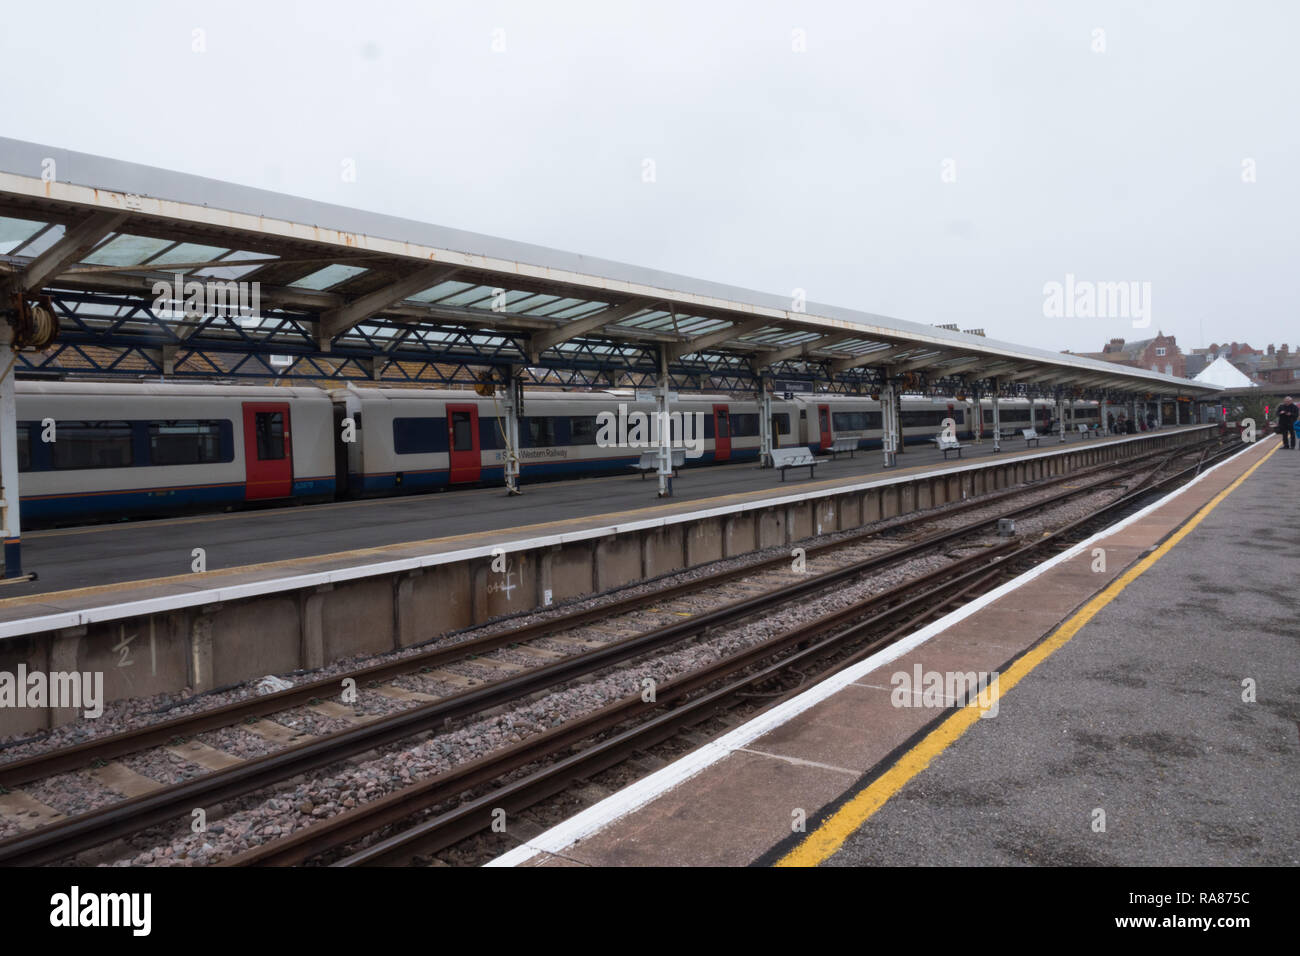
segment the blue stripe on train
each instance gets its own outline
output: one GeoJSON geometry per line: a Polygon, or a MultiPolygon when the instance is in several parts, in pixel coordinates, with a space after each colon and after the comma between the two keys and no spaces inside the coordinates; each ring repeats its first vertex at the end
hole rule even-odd
{"type": "MultiPolygon", "coordinates": [[[[129,490],[83,495],[66,495],[42,498],[23,498],[21,502],[23,520],[33,522],[119,515],[137,515],[155,512],[172,512],[193,508],[209,508],[245,503],[245,489],[243,483],[213,486],[189,486],[152,490],[129,490]]],[[[293,482],[292,497],[332,497],[336,488],[333,477],[293,482]]],[[[271,501],[287,499],[266,499],[271,501]]]]}
{"type": "MultiPolygon", "coordinates": [[[[522,466],[522,477],[524,481],[558,477],[617,473],[626,475],[640,459],[639,455],[633,457],[575,461],[523,461],[522,466]]],[[[364,493],[383,493],[399,487],[404,490],[427,490],[449,486],[449,472],[444,469],[435,470],[363,475],[352,473],[349,477],[349,486],[364,493]]],[[[500,483],[505,479],[503,466],[493,465],[481,467],[479,483],[500,483]]],[[[735,449],[726,463],[757,460],[757,449],[735,449]]],[[[713,452],[706,452],[699,458],[687,459],[687,467],[715,463],[713,452]]]]}

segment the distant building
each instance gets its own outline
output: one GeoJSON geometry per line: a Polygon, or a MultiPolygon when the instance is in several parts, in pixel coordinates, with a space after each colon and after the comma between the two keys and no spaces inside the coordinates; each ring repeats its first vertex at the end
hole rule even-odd
{"type": "Polygon", "coordinates": [[[1252,380],[1256,380],[1260,362],[1264,355],[1261,350],[1253,348],[1247,343],[1234,343],[1212,344],[1208,348],[1191,350],[1196,359],[1192,361],[1189,355],[1190,372],[1193,376],[1219,358],[1223,358],[1252,380]]]}
{"type": "Polygon", "coordinates": [[[1089,353],[1071,353],[1082,356],[1183,378],[1187,377],[1186,358],[1177,344],[1175,335],[1166,336],[1159,331],[1156,337],[1129,342],[1122,338],[1113,338],[1106,344],[1101,352],[1089,353]]]}
{"type": "Polygon", "coordinates": [[[1286,343],[1276,346],[1270,344],[1263,350],[1253,348],[1246,343],[1234,343],[1212,344],[1209,348],[1193,350],[1203,365],[1207,365],[1222,357],[1254,382],[1263,385],[1291,386],[1300,381],[1300,348],[1293,352],[1286,343]]]}

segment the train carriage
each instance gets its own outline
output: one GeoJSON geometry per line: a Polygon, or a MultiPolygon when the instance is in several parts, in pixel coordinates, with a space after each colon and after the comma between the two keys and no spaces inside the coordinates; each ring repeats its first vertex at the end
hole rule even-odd
{"type": "Polygon", "coordinates": [[[22,381],[16,383],[20,487],[24,519],[39,523],[157,513],[174,513],[274,499],[330,500],[335,492],[332,414],[328,397],[316,388],[291,388],[22,381]]]}
{"type": "MultiPolygon", "coordinates": [[[[500,399],[468,391],[349,386],[327,392],[317,388],[19,381],[17,388],[20,477],[25,518],[39,524],[234,507],[251,502],[375,496],[502,482],[508,450],[500,399]]],[[[655,403],[644,393],[612,389],[601,392],[526,391],[516,449],[522,482],[626,472],[654,447],[655,403]]],[[[716,394],[675,396],[670,403],[673,443],[687,450],[686,467],[756,461],[760,452],[760,403],[716,394]]],[[[775,447],[802,445],[819,454],[846,437],[865,449],[882,446],[882,407],[868,396],[812,395],[771,402],[772,441],[775,447]]],[[[900,401],[904,442],[928,442],[951,417],[960,439],[973,439],[977,414],[983,418],[982,435],[992,434],[991,404],[906,394],[900,401]]],[[[1012,398],[999,403],[1004,432],[1033,426],[1043,433],[1051,427],[1054,404],[1012,398]]],[[[1097,402],[1081,402],[1068,414],[1067,425],[1100,420],[1097,402]]]]}

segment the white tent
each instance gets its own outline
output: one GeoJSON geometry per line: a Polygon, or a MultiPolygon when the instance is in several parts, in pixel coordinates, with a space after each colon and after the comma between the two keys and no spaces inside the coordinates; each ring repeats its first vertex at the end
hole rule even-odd
{"type": "Polygon", "coordinates": [[[1243,374],[1224,357],[1220,356],[1194,377],[1193,381],[1226,388],[1258,387],[1256,383],[1243,374]]]}

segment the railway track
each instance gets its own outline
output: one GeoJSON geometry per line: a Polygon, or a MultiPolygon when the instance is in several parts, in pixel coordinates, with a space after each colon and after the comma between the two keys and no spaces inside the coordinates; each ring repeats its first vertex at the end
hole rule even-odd
{"type": "MultiPolygon", "coordinates": [[[[821,592],[893,564],[948,547],[988,529],[1002,518],[1023,516],[1116,482],[1116,475],[1067,488],[1057,494],[918,539],[806,579],[738,600],[703,614],[614,641],[600,647],[343,731],[285,748],[280,751],[0,841],[0,863],[48,863],[173,819],[196,806],[213,806],[289,778],[431,730],[673,644],[705,634],[821,592]]],[[[514,628],[499,633],[256,698],[0,767],[0,783],[6,787],[217,727],[274,712],[337,690],[342,676],[353,676],[359,685],[580,626],[681,595],[716,589],[719,585],[789,564],[785,554],[640,595],[514,628]]],[[[911,530],[976,509],[983,509],[1026,493],[1019,489],[970,501],[938,513],[911,516],[886,528],[866,531],[808,548],[808,557],[841,551],[855,542],[911,530]]],[[[625,721],[638,715],[619,704],[614,712],[567,724],[507,750],[520,760],[542,746],[567,746],[618,725],[601,723],[617,715],[625,721]]],[[[951,603],[952,574],[963,574],[959,595],[990,576],[989,560],[1008,551],[1007,545],[953,562],[917,580],[950,589],[944,607],[951,603]]],[[[481,785],[480,773],[510,773],[486,757],[487,764],[474,760],[438,777],[431,800],[446,799],[445,788],[459,781],[463,788],[481,785]]],[[[854,615],[895,618],[897,607],[918,607],[906,590],[890,589],[873,610],[855,605],[854,615]]],[[[1159,459],[1140,482],[1144,486],[1173,460],[1208,449],[1208,444],[1136,459],[1128,465],[1159,459]]],[[[684,678],[660,688],[655,707],[699,690],[698,681],[684,678]]],[[[1040,488],[1080,480],[1084,472],[1042,482],[1040,488]]],[[[387,797],[356,808],[382,813],[387,797]]],[[[409,816],[414,811],[404,804],[386,811],[409,816]]],[[[323,823],[307,828],[324,840],[323,823]]],[[[1088,470],[1088,474],[1118,470],[1110,465],[1088,470]]],[[[905,616],[899,627],[914,626],[905,616]]]]}
{"type": "Polygon", "coordinates": [[[872,654],[932,619],[992,588],[1142,504],[1152,494],[1201,470],[1204,459],[1161,480],[1150,480],[1095,513],[1030,542],[1002,550],[992,568],[988,556],[964,561],[858,603],[834,616],[809,623],[661,687],[655,705],[633,695],[573,723],[512,748],[463,765],[453,771],[240,854],[222,865],[296,865],[333,853],[335,866],[392,865],[447,848],[490,827],[494,811],[514,814],[745,701],[744,692],[785,681],[789,688],[773,697],[771,706],[796,693],[805,682],[818,680],[872,654]],[[452,803],[426,819],[345,855],[339,849],[415,815],[452,803]],[[474,789],[550,756],[552,763],[480,794],[474,789]],[[576,752],[563,752],[584,739],[592,742],[576,752]]]}

